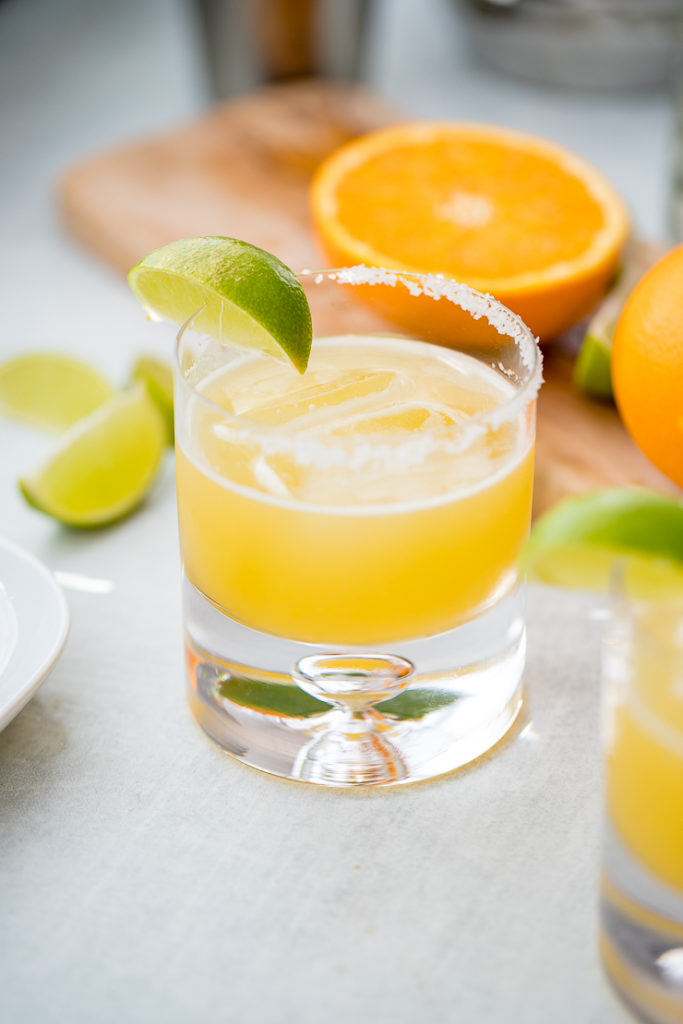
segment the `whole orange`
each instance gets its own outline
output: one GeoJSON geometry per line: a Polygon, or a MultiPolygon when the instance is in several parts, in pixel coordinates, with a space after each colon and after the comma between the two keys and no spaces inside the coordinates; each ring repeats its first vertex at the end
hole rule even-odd
{"type": "Polygon", "coordinates": [[[666,255],[648,271],[632,292],[619,318],[614,337],[612,361],[613,386],[618,407],[626,427],[638,446],[662,472],[683,488],[683,246],[679,246],[666,255]]]}

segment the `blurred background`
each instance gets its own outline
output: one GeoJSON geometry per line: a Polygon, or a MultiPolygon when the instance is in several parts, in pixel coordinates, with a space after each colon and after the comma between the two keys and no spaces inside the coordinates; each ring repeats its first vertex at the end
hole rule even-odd
{"type": "Polygon", "coordinates": [[[603,170],[626,199],[639,234],[654,240],[673,240],[672,196],[676,146],[673,70],[681,62],[676,37],[679,0],[633,2],[561,0],[472,0],[343,0],[342,4],[296,0],[117,0],[3,0],[0,4],[0,131],[2,139],[0,240],[2,244],[5,326],[2,349],[7,354],[19,345],[66,348],[75,353],[90,351],[97,332],[104,371],[120,372],[120,353],[139,326],[138,306],[117,277],[64,233],[55,201],[56,181],[76,162],[103,149],[158,134],[191,119],[220,96],[248,90],[265,80],[311,70],[357,78],[407,117],[459,119],[499,123],[546,136],[574,149],[603,170]]]}

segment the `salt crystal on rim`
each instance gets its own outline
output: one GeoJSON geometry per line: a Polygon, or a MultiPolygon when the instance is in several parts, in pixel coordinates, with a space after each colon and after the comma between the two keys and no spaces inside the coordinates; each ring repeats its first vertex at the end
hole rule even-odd
{"type": "MultiPolygon", "coordinates": [[[[328,271],[326,276],[331,280],[355,286],[380,284],[395,287],[398,282],[414,296],[423,294],[436,300],[444,298],[472,316],[476,320],[484,317],[499,334],[510,337],[518,343],[522,360],[529,372],[537,369],[533,379],[537,390],[542,381],[541,370],[542,357],[535,338],[520,318],[500,303],[490,294],[479,292],[465,284],[435,273],[421,275],[408,272],[391,271],[362,264],[328,271]]],[[[323,275],[317,273],[315,280],[320,283],[323,275]]]]}

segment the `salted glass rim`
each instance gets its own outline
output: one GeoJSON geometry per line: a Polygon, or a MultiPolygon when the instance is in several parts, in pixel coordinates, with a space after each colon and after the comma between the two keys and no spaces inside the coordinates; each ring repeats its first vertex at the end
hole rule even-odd
{"type": "MultiPolygon", "coordinates": [[[[542,355],[537,339],[521,318],[492,296],[441,274],[429,274],[356,265],[351,267],[305,269],[295,274],[298,279],[319,284],[328,281],[342,285],[362,285],[403,286],[414,296],[423,295],[436,301],[445,299],[460,308],[474,319],[485,318],[498,333],[514,342],[525,371],[522,379],[514,384],[514,394],[489,410],[474,415],[454,426],[441,425],[407,440],[396,434],[378,441],[376,433],[355,433],[351,436],[304,438],[286,425],[255,424],[246,414],[232,413],[208,397],[188,379],[181,366],[180,353],[183,338],[201,309],[192,314],[176,333],[175,362],[180,383],[192,394],[192,399],[221,417],[221,425],[234,441],[260,444],[274,451],[299,453],[305,463],[322,461],[327,465],[335,463],[334,452],[339,453],[341,462],[347,462],[351,452],[363,447],[366,456],[361,461],[386,458],[388,453],[402,452],[409,465],[438,450],[451,454],[460,453],[485,432],[514,421],[527,404],[535,399],[542,382],[542,355]]],[[[406,335],[406,340],[420,340],[412,333],[406,335]]]]}

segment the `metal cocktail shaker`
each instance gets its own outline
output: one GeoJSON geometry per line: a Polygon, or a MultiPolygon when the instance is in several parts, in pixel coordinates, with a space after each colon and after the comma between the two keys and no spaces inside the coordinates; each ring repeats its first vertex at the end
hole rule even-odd
{"type": "Polygon", "coordinates": [[[541,83],[574,88],[638,88],[660,86],[670,82],[681,56],[676,32],[683,22],[683,0],[462,0],[461,4],[474,46],[482,59],[499,70],[541,83]]]}
{"type": "Polygon", "coordinates": [[[265,84],[313,75],[351,80],[358,78],[361,65],[363,41],[371,0],[197,0],[196,5],[206,52],[210,82],[214,95],[219,98],[238,94],[265,84]]]}

